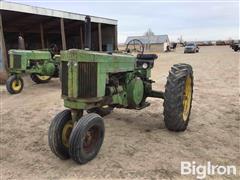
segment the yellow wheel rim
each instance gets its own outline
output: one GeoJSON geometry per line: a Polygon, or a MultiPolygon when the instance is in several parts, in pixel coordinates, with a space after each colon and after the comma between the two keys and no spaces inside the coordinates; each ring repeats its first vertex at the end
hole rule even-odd
{"type": "Polygon", "coordinates": [[[192,96],[192,78],[189,76],[188,76],[185,83],[184,93],[183,106],[183,119],[185,122],[188,118],[190,111],[191,102],[192,96]]]}
{"type": "Polygon", "coordinates": [[[62,134],[62,142],[65,147],[69,147],[69,140],[73,127],[73,125],[71,121],[70,121],[66,123],[63,129],[62,134]]]}
{"type": "Polygon", "coordinates": [[[14,80],[12,83],[12,89],[15,91],[19,91],[20,90],[22,86],[22,82],[19,80],[14,80]]]}
{"type": "Polygon", "coordinates": [[[49,76],[44,76],[36,75],[40,80],[44,81],[49,79],[51,77],[49,76]]]}

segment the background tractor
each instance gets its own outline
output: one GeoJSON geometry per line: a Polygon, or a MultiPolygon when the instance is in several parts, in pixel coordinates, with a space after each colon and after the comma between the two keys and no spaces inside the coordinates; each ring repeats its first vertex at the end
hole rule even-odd
{"type": "MultiPolygon", "coordinates": [[[[127,54],[101,53],[88,50],[80,50],[74,49],[61,51],[61,72],[62,86],[61,88],[64,105],[67,109],[57,114],[50,125],[48,138],[50,148],[55,155],[62,159],[71,158],[78,163],[83,164],[93,159],[98,153],[103,142],[105,130],[102,116],[109,114],[115,108],[123,108],[140,110],[149,106],[151,104],[147,101],[147,97],[151,97],[164,99],[164,121],[167,128],[173,131],[183,131],[187,128],[192,105],[193,83],[193,74],[192,67],[187,64],[177,64],[172,66],[168,76],[165,88],[165,92],[153,90],[151,85],[155,82],[151,78],[151,70],[157,57],[155,54],[144,54],[142,46],[138,55],[134,56],[127,54]],[[83,114],[85,110],[88,114],[83,114]]],[[[85,33],[85,45],[86,49],[91,49],[90,37],[90,33],[85,33]]],[[[90,32],[91,27],[89,18],[87,16],[85,26],[86,32],[90,32]]]]}
{"type": "Polygon", "coordinates": [[[42,83],[46,83],[53,77],[58,77],[59,72],[60,56],[55,54],[53,51],[45,50],[40,51],[34,50],[10,50],[9,53],[10,62],[9,67],[9,73],[10,75],[6,83],[6,87],[9,93],[12,94],[16,94],[21,92],[23,88],[24,84],[23,80],[21,76],[24,74],[30,74],[31,79],[37,84],[42,83]]]}

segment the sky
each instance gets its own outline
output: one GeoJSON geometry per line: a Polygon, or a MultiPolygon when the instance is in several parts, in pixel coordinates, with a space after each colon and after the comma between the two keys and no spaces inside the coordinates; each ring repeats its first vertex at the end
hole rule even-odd
{"type": "Polygon", "coordinates": [[[64,0],[36,0],[38,1],[30,0],[7,0],[35,6],[67,11],[72,12],[89,15],[104,17],[118,20],[118,42],[123,44],[128,36],[143,35],[149,28],[157,35],[168,34],[171,41],[177,41],[180,36],[186,41],[222,40],[229,39],[239,39],[240,34],[239,27],[239,9],[240,5],[239,0],[168,0],[170,1],[162,0],[138,0],[129,0],[131,1],[123,0],[87,0],[64,0]]]}

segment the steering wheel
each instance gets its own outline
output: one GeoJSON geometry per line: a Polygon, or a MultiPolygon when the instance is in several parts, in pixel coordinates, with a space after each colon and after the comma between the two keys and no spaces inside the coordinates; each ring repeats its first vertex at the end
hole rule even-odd
{"type": "Polygon", "coordinates": [[[54,44],[51,44],[49,50],[52,55],[53,56],[59,53],[59,50],[56,44],[52,43],[54,44]]]}
{"type": "Polygon", "coordinates": [[[144,44],[138,39],[134,39],[130,40],[127,44],[126,48],[126,52],[130,53],[131,52],[137,52],[141,54],[145,53],[144,52],[144,44]],[[130,49],[130,46],[132,46],[132,49],[130,49]]]}

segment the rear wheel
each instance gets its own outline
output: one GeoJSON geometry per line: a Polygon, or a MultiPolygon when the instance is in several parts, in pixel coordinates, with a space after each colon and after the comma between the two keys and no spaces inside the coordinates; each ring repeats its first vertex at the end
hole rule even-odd
{"type": "Polygon", "coordinates": [[[104,132],[105,132],[103,119],[98,115],[94,113],[92,113],[86,115],[79,119],[71,134],[70,139],[69,146],[70,144],[69,151],[70,155],[72,159],[76,162],[80,164],[84,164],[96,157],[100,149],[104,139],[104,132]]]}
{"type": "Polygon", "coordinates": [[[73,123],[72,119],[71,112],[70,110],[64,110],[55,116],[55,117],[51,123],[48,134],[48,139],[50,148],[55,155],[61,159],[67,159],[70,157],[69,154],[68,150],[69,148],[69,141],[70,135],[72,131],[73,127],[73,123]]]}
{"type": "Polygon", "coordinates": [[[6,82],[6,86],[7,90],[10,94],[17,94],[21,92],[23,88],[24,85],[23,80],[22,78],[15,75],[11,75],[13,76],[10,76],[6,82]]]}
{"type": "Polygon", "coordinates": [[[30,76],[32,80],[33,81],[38,84],[42,83],[46,83],[50,81],[51,80],[51,76],[43,76],[36,74],[31,74],[31,76],[30,76]]]}
{"type": "Polygon", "coordinates": [[[175,131],[183,131],[187,128],[191,111],[192,104],[193,86],[193,73],[192,68],[190,65],[186,64],[175,64],[171,69],[168,76],[167,81],[165,88],[164,99],[164,119],[166,127],[170,130],[175,131]]]}
{"type": "Polygon", "coordinates": [[[87,110],[88,113],[95,113],[103,117],[110,114],[112,112],[114,108],[110,106],[106,105],[108,106],[98,107],[87,110]]]}

